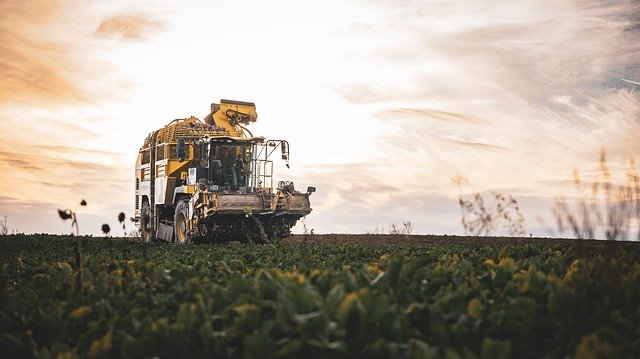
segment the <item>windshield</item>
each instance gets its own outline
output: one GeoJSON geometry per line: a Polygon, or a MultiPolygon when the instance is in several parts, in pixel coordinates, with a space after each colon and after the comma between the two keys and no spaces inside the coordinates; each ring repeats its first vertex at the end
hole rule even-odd
{"type": "Polygon", "coordinates": [[[251,152],[251,145],[240,145],[236,143],[211,143],[211,149],[209,154],[210,164],[210,177],[214,184],[220,187],[234,191],[241,187],[247,187],[250,174],[251,152]]]}

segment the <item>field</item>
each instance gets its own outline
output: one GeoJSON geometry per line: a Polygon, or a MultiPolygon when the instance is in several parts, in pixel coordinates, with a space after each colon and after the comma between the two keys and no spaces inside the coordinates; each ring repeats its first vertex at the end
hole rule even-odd
{"type": "Polygon", "coordinates": [[[0,352],[5,357],[71,358],[76,357],[157,357],[164,358],[221,357],[322,357],[345,358],[396,357],[400,358],[461,357],[494,358],[519,357],[640,357],[640,245],[636,243],[533,239],[414,236],[357,236],[335,235],[293,236],[276,245],[145,245],[122,240],[82,237],[85,245],[78,265],[75,237],[40,235],[2,237],[0,352]]]}

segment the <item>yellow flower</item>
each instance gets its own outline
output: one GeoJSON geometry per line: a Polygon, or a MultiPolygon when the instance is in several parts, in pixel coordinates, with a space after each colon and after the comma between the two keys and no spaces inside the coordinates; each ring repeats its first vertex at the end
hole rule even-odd
{"type": "Polygon", "coordinates": [[[91,312],[91,308],[88,306],[81,306],[72,311],[69,315],[70,318],[75,319],[80,319],[85,316],[91,312]]]}
{"type": "Polygon", "coordinates": [[[571,280],[579,271],[580,262],[578,258],[572,262],[572,263],[565,274],[564,279],[565,280],[571,280]]]}
{"type": "Polygon", "coordinates": [[[102,353],[105,353],[110,351],[112,347],[112,331],[108,331],[102,338],[92,341],[89,351],[87,355],[89,357],[95,357],[102,353]]]}
{"type": "Polygon", "coordinates": [[[235,306],[233,309],[236,313],[241,314],[258,311],[259,308],[254,304],[242,304],[235,306]]]}
{"type": "Polygon", "coordinates": [[[476,319],[480,318],[484,309],[484,307],[480,301],[476,298],[473,298],[468,304],[467,308],[467,312],[470,318],[475,319],[476,319]]]}

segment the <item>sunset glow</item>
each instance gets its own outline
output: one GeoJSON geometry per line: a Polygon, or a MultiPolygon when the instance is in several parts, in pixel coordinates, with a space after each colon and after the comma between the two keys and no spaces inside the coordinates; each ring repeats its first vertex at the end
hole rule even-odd
{"type": "Polygon", "coordinates": [[[116,226],[118,212],[133,213],[135,156],[146,135],[176,118],[205,117],[211,104],[223,98],[255,102],[259,118],[250,128],[254,135],[290,140],[291,167],[277,166],[277,178],[293,180],[298,188],[317,187],[305,225],[319,233],[362,233],[398,220],[410,219],[416,233],[461,234],[455,175],[464,177],[463,194],[495,190],[518,198],[530,233],[544,236],[553,223],[539,224],[536,217],[549,217],[553,197],[574,194],[572,172],[575,166],[587,177],[597,168],[600,150],[605,149],[613,170],[622,170],[630,157],[640,158],[640,87],[632,81],[640,81],[640,4],[636,1],[544,1],[486,2],[329,0],[315,5],[292,1],[219,1],[79,2],[2,1],[0,9],[0,216],[7,215],[9,228],[21,232],[71,233],[70,227],[56,215],[57,208],[73,208],[83,198],[89,205],[77,211],[82,234],[99,234],[102,222],[116,226]]]}

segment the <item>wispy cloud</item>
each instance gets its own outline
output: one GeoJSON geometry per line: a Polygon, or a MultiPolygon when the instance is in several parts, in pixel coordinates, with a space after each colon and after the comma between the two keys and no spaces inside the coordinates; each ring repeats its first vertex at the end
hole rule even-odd
{"type": "Polygon", "coordinates": [[[112,64],[100,58],[99,54],[106,50],[108,44],[95,41],[95,37],[142,41],[151,34],[161,32],[166,28],[154,13],[134,9],[113,15],[97,14],[92,2],[73,4],[63,0],[56,0],[44,2],[32,1],[7,0],[0,3],[0,75],[0,103],[8,102],[39,101],[47,101],[46,105],[76,103],[97,103],[113,97],[118,93],[113,90],[121,80],[114,76],[114,69],[112,64]],[[91,23],[97,15],[105,18],[97,26],[91,23]],[[93,26],[94,31],[87,30],[93,26]]]}
{"type": "Polygon", "coordinates": [[[17,199],[13,197],[4,196],[0,196],[0,206],[3,210],[3,212],[7,211],[11,211],[13,213],[18,213],[25,214],[31,211],[39,211],[46,210],[53,211],[56,207],[50,203],[37,201],[32,199],[26,200],[17,199]]]}
{"type": "Polygon", "coordinates": [[[39,98],[37,97],[76,100],[83,98],[78,88],[64,73],[64,69],[70,64],[74,62],[69,45],[47,39],[40,32],[55,20],[64,5],[62,1],[48,1],[44,3],[35,1],[13,1],[9,0],[0,3],[0,65],[0,102],[19,99],[24,97],[39,98]]]}
{"type": "MultiPolygon", "coordinates": [[[[479,174],[474,168],[480,166],[486,171],[518,174],[523,188],[531,184],[522,164],[531,171],[556,176],[549,168],[568,168],[587,160],[603,146],[618,155],[628,156],[640,152],[630,138],[639,134],[640,103],[637,90],[619,78],[640,78],[639,3],[631,1],[607,2],[592,1],[580,2],[535,1],[464,3],[453,3],[438,1],[380,1],[371,6],[377,15],[370,16],[366,26],[360,21],[343,32],[359,38],[368,45],[352,55],[363,63],[375,63],[377,71],[369,78],[337,87],[338,93],[353,104],[368,105],[377,117],[396,126],[396,131],[379,140],[395,147],[402,137],[406,153],[421,148],[440,160],[436,167],[446,167],[447,163],[457,163],[458,171],[479,174]],[[482,155],[483,150],[510,150],[509,156],[498,161],[492,151],[482,155]],[[472,148],[481,150],[471,155],[472,148]]],[[[490,176],[480,176],[476,181],[491,187],[490,176]]]]}
{"type": "Polygon", "coordinates": [[[41,1],[0,1],[0,116],[0,172],[4,174],[0,186],[0,207],[9,213],[10,221],[23,223],[24,228],[44,228],[40,225],[51,221],[32,223],[33,218],[48,218],[53,208],[69,206],[84,197],[92,204],[84,211],[99,217],[101,212],[127,210],[129,204],[124,201],[131,189],[130,182],[134,153],[125,153],[117,148],[122,118],[114,114],[111,104],[122,99],[123,93],[131,90],[134,81],[125,78],[110,55],[119,51],[125,46],[139,45],[152,36],[166,30],[153,6],[140,2],[134,5],[115,2],[104,4],[93,2],[73,3],[65,0],[41,1]]]}
{"type": "Polygon", "coordinates": [[[472,124],[481,124],[486,122],[486,121],[476,116],[452,112],[433,109],[415,108],[390,108],[378,112],[376,115],[381,118],[394,120],[395,119],[412,119],[435,120],[455,122],[462,122],[472,124]]]}
{"type": "Polygon", "coordinates": [[[640,5],[633,1],[611,2],[588,1],[577,3],[550,1],[460,3],[409,1],[401,4],[394,2],[379,2],[382,21],[373,23],[369,34],[355,30],[363,39],[376,35],[379,45],[360,54],[361,58],[377,58],[395,67],[410,63],[404,71],[392,70],[400,76],[392,87],[377,86],[377,91],[372,90],[378,76],[372,76],[372,83],[359,83],[344,87],[349,100],[357,94],[384,93],[396,93],[395,100],[403,101],[440,99],[444,97],[461,98],[465,97],[499,99],[503,96],[515,96],[529,103],[548,103],[549,96],[558,93],[570,93],[578,89],[588,93],[617,85],[620,77],[640,78],[640,45],[637,41],[640,5]],[[482,96],[480,90],[492,90],[482,96]]]}
{"type": "Polygon", "coordinates": [[[469,148],[473,150],[505,150],[506,148],[502,146],[495,145],[488,143],[470,141],[460,138],[454,138],[450,137],[448,138],[444,136],[440,136],[440,138],[453,144],[469,148]]]}
{"type": "Polygon", "coordinates": [[[117,14],[104,19],[96,29],[94,33],[96,36],[113,38],[134,41],[141,41],[146,39],[151,36],[156,32],[163,30],[165,27],[164,23],[160,21],[141,14],[117,14]]]}
{"type": "Polygon", "coordinates": [[[432,191],[416,190],[415,185],[425,178],[412,171],[395,167],[387,168],[388,163],[374,165],[360,164],[349,164],[324,166],[320,169],[316,168],[305,168],[301,171],[304,175],[294,180],[313,184],[319,191],[311,197],[313,212],[306,220],[307,226],[321,232],[361,233],[374,230],[376,226],[387,229],[391,221],[410,220],[417,233],[453,233],[450,226],[458,221],[456,203],[451,197],[441,194],[436,189],[432,191]]]}

